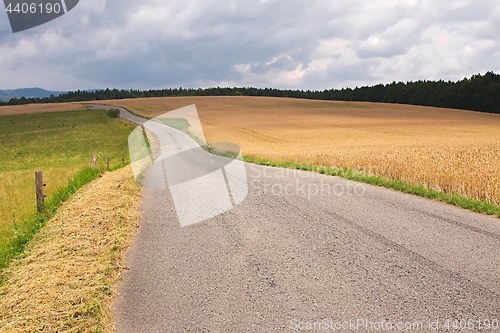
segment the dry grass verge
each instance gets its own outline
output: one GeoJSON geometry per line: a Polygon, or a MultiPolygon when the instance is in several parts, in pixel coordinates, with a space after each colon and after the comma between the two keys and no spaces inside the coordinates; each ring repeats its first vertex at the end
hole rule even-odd
{"type": "Polygon", "coordinates": [[[133,179],[130,167],[107,174],[85,187],[59,209],[58,213],[34,239],[29,245],[23,258],[14,261],[5,272],[6,281],[0,288],[0,332],[107,332],[113,330],[111,303],[116,293],[115,288],[120,280],[120,274],[124,269],[124,255],[136,230],[139,216],[136,210],[140,200],[140,191],[133,179]]]}

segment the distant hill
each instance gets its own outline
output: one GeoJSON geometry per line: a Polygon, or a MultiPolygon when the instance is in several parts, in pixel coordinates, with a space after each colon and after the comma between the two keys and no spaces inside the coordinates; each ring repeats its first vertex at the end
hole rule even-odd
{"type": "Polygon", "coordinates": [[[21,88],[23,89],[5,90],[0,90],[0,100],[7,102],[12,98],[18,98],[22,97],[31,98],[39,98],[50,97],[50,95],[58,96],[66,92],[49,91],[39,88],[21,88]]]}

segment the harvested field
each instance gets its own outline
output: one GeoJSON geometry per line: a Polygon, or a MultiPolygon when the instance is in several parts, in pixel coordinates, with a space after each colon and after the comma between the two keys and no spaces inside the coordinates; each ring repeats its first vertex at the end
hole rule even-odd
{"type": "Polygon", "coordinates": [[[11,106],[0,106],[0,116],[5,115],[30,114],[36,113],[51,112],[78,110],[85,109],[84,103],[75,102],[73,103],[60,103],[38,104],[17,105],[11,106]]]}
{"type": "Polygon", "coordinates": [[[139,216],[136,210],[140,200],[140,190],[135,183],[130,166],[108,174],[81,189],[72,199],[62,206],[54,218],[49,221],[46,226],[30,243],[22,259],[13,261],[4,274],[6,280],[0,288],[0,332],[109,332],[113,330],[113,318],[111,312],[111,304],[116,293],[115,288],[120,281],[120,274],[124,269],[124,255],[135,233],[139,216]]]}
{"type": "Polygon", "coordinates": [[[168,111],[191,104],[196,104],[203,124],[207,141],[229,141],[240,145],[244,155],[281,161],[304,162],[333,167],[346,167],[442,191],[448,194],[456,194],[493,203],[500,205],[500,115],[457,110],[394,104],[343,102],[260,97],[173,97],[106,101],[98,103],[122,106],[138,114],[153,117],[168,111]]]}

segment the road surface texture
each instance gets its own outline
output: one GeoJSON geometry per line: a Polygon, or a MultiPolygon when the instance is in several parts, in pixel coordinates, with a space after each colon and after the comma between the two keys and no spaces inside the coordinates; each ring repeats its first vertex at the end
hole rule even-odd
{"type": "MultiPolygon", "coordinates": [[[[119,297],[114,304],[118,332],[246,332],[299,331],[350,331],[354,332],[387,331],[426,332],[445,331],[450,332],[471,331],[500,332],[488,323],[497,323],[500,315],[500,220],[444,204],[378,187],[348,181],[341,178],[296,171],[245,164],[249,192],[245,200],[233,209],[203,222],[181,228],[170,191],[145,189],[141,212],[143,217],[137,236],[127,256],[128,271],[124,274],[119,297]]],[[[145,121],[123,111],[122,116],[137,122],[145,121]]]]}

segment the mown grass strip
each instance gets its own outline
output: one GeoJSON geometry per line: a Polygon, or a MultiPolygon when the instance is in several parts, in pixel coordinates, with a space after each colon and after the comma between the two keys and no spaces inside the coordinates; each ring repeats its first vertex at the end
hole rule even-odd
{"type": "Polygon", "coordinates": [[[260,165],[294,169],[316,172],[322,174],[341,177],[350,180],[373,185],[393,189],[402,192],[447,203],[459,207],[476,212],[495,216],[500,218],[500,206],[490,203],[458,195],[448,194],[432,189],[426,188],[422,186],[409,184],[402,181],[393,180],[352,170],[348,168],[334,168],[315,165],[307,163],[283,162],[245,156],[243,161],[260,165]]]}
{"type": "Polygon", "coordinates": [[[89,167],[82,170],[69,180],[66,186],[60,187],[55,193],[45,200],[44,210],[33,215],[16,226],[16,235],[7,242],[0,243],[0,270],[6,268],[12,259],[18,257],[23,251],[26,245],[34,236],[46,223],[50,218],[54,216],[60,206],[65,202],[79,189],[85,185],[98,178],[102,173],[103,169],[93,169],[89,167]]]}
{"type": "Polygon", "coordinates": [[[107,172],[77,192],[57,210],[55,214],[27,245],[21,258],[12,261],[4,273],[5,282],[0,287],[0,332],[113,332],[113,316],[111,304],[117,295],[117,287],[121,279],[119,275],[125,271],[124,257],[138,226],[137,222],[140,216],[136,209],[140,203],[140,189],[133,180],[131,167],[127,167],[115,172],[107,172]]]}

